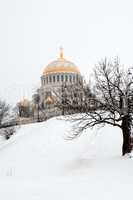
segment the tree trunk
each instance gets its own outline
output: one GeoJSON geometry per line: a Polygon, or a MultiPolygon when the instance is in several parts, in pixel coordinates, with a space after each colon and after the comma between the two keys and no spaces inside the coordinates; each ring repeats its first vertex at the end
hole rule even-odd
{"type": "Polygon", "coordinates": [[[41,121],[40,120],[39,111],[39,102],[37,105],[37,122],[41,121]]]}
{"type": "Polygon", "coordinates": [[[132,123],[131,119],[129,115],[125,116],[124,116],[122,120],[122,127],[123,139],[122,154],[123,156],[128,153],[132,153],[131,152],[133,148],[133,140],[131,130],[131,123],[132,123]]]}

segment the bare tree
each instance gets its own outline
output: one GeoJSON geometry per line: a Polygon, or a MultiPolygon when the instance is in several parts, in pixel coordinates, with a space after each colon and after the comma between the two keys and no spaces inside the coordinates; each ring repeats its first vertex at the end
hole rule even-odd
{"type": "Polygon", "coordinates": [[[34,103],[37,107],[37,121],[39,122],[40,121],[40,117],[39,113],[40,109],[40,94],[39,96],[38,92],[34,94],[33,97],[33,101],[34,103]]]}
{"type": "Polygon", "coordinates": [[[88,109],[95,109],[95,103],[94,99],[96,98],[94,94],[92,93],[90,88],[88,84],[83,84],[83,83],[67,85],[65,82],[63,85],[62,83],[61,93],[60,97],[58,94],[58,100],[56,104],[57,107],[61,110],[62,110],[62,115],[72,114],[77,113],[82,113],[86,111],[88,109]]]}
{"type": "Polygon", "coordinates": [[[7,102],[0,100],[0,126],[1,126],[7,116],[8,116],[9,112],[9,105],[5,103],[7,102]]]}
{"type": "Polygon", "coordinates": [[[70,114],[79,112],[79,105],[81,104],[83,96],[82,94],[83,92],[83,86],[75,84],[68,85],[65,83],[63,83],[62,86],[61,91],[61,95],[58,102],[57,103],[58,107],[62,110],[62,115],[70,114]]]}
{"type": "Polygon", "coordinates": [[[7,140],[8,139],[15,133],[16,129],[15,127],[16,123],[16,115],[15,115],[13,110],[11,110],[9,105],[4,101],[0,100],[0,135],[4,136],[7,140]]]}
{"type": "Polygon", "coordinates": [[[3,137],[7,140],[11,138],[10,137],[16,132],[16,127],[14,126],[10,126],[12,127],[1,128],[0,131],[0,135],[5,136],[3,137]]]}
{"type": "Polygon", "coordinates": [[[94,83],[96,98],[92,99],[95,101],[96,109],[88,109],[87,105],[82,103],[82,109],[85,114],[73,116],[68,117],[76,124],[76,127],[79,127],[75,129],[71,139],[78,137],[82,132],[84,130],[88,128],[93,127],[98,125],[103,126],[107,124],[115,127],[119,127],[122,131],[123,138],[122,155],[129,153],[133,150],[133,73],[131,69],[126,70],[122,67],[117,58],[112,62],[108,62],[106,58],[100,62],[94,69],[94,83]]]}
{"type": "Polygon", "coordinates": [[[17,115],[17,116],[27,118],[31,117],[33,115],[30,104],[25,105],[20,103],[18,103],[14,109],[17,115]]]}

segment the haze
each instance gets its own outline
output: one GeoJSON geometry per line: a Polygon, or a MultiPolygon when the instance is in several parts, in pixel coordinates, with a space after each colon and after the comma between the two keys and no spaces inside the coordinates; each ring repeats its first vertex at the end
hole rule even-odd
{"type": "Polygon", "coordinates": [[[92,67],[102,58],[106,56],[110,58],[116,56],[120,56],[121,62],[128,66],[133,64],[133,0],[72,0],[2,0],[0,2],[0,82],[0,96],[9,102],[14,104],[23,97],[30,98],[34,90],[38,88],[40,84],[40,77],[44,67],[51,61],[57,58],[59,47],[63,45],[65,57],[75,63],[80,69],[82,74],[87,77],[91,74],[92,67]]]}

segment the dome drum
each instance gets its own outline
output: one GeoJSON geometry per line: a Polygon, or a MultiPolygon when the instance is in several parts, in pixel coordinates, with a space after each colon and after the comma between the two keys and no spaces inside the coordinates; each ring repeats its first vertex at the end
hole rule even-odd
{"type": "Polygon", "coordinates": [[[82,78],[80,74],[76,73],[50,73],[52,74],[43,75],[41,78],[42,85],[47,85],[51,84],[51,85],[64,83],[68,84],[70,84],[68,83],[73,84],[77,83],[82,80],[82,78]]]}

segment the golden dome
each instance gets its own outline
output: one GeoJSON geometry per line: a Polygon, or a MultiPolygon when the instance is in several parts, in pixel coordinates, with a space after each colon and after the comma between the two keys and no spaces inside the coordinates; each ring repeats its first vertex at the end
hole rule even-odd
{"type": "Polygon", "coordinates": [[[73,63],[65,59],[64,60],[63,54],[63,50],[64,49],[60,48],[60,57],[56,60],[48,64],[46,68],[44,69],[43,74],[44,75],[46,75],[52,73],[80,73],[80,72],[77,66],[73,63]]]}

